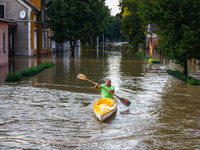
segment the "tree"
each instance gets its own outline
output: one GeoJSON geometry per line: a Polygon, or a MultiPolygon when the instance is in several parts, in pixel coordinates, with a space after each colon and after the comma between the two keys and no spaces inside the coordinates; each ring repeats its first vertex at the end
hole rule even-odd
{"type": "Polygon", "coordinates": [[[110,11],[108,7],[104,5],[104,1],[106,0],[100,1],[102,0],[90,0],[91,4],[92,3],[91,7],[92,13],[91,18],[94,18],[90,21],[92,21],[92,27],[90,29],[90,36],[92,37],[93,43],[91,44],[94,44],[94,42],[97,38],[98,37],[103,34],[105,29],[109,22],[108,23],[108,19],[110,16],[110,11]]]}
{"type": "Polygon", "coordinates": [[[184,75],[188,76],[187,60],[193,59],[200,59],[200,47],[199,43],[200,39],[200,28],[199,24],[200,20],[200,1],[194,0],[140,0],[139,9],[139,13],[146,23],[155,23],[158,28],[157,33],[159,37],[158,43],[163,53],[166,58],[175,60],[178,64],[182,65],[184,75]]]}
{"type": "Polygon", "coordinates": [[[115,39],[115,40],[119,41],[120,37],[121,37],[120,28],[120,21],[119,23],[120,19],[120,15],[118,14],[115,16],[109,16],[107,19],[108,22],[107,23],[106,27],[104,29],[104,31],[103,31],[106,38],[112,41],[115,39]]]}
{"type": "Polygon", "coordinates": [[[113,35],[117,42],[118,41],[119,41],[121,37],[120,26],[121,15],[119,13],[115,15],[116,20],[115,23],[115,30],[113,32],[114,35],[113,35]]]}
{"type": "Polygon", "coordinates": [[[79,40],[86,42],[89,38],[97,33],[101,32],[99,27],[104,24],[104,20],[109,14],[109,10],[106,10],[107,7],[104,6],[104,0],[49,0],[47,4],[47,12],[49,18],[51,18],[47,21],[49,26],[54,33],[52,37],[51,38],[57,42],[61,43],[66,41],[70,41],[70,43],[72,50],[72,55],[74,55],[74,52],[76,41],[79,40]],[[99,12],[103,12],[102,11],[104,10],[103,15],[99,12]],[[99,15],[97,13],[98,11],[99,15]]]}
{"type": "Polygon", "coordinates": [[[145,38],[145,26],[143,21],[137,13],[138,11],[138,0],[123,0],[121,4],[120,4],[122,8],[122,13],[121,28],[122,34],[127,38],[129,42],[133,47],[137,48],[140,42],[141,43],[145,38]]]}

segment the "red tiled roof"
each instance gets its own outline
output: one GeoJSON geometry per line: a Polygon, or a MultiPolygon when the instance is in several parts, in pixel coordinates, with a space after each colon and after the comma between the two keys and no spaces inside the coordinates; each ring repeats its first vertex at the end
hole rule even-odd
{"type": "Polygon", "coordinates": [[[24,3],[30,7],[31,7],[32,10],[37,12],[41,12],[40,11],[35,5],[30,2],[28,1],[30,0],[22,0],[24,3]]]}

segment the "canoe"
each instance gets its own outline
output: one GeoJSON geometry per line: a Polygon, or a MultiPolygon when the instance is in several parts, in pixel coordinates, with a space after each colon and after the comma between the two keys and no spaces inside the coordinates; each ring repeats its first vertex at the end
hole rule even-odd
{"type": "Polygon", "coordinates": [[[94,103],[93,108],[95,114],[97,118],[101,121],[103,121],[110,117],[110,116],[116,112],[117,108],[117,102],[115,98],[114,99],[108,98],[103,98],[101,99],[101,98],[99,99],[94,103]]]}

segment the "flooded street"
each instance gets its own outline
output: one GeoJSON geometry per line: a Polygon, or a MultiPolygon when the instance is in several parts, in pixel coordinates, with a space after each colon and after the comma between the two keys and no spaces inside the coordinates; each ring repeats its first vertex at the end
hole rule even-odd
{"type": "MultiPolygon", "coordinates": [[[[0,94],[0,149],[11,149],[15,150],[20,149],[56,150],[65,149],[83,149],[116,150],[127,149],[134,150],[177,149],[200,150],[200,86],[189,85],[170,76],[166,73],[166,69],[171,68],[175,66],[172,62],[160,57],[159,52],[154,52],[152,56],[159,60],[161,59],[162,64],[150,64],[144,60],[144,58],[136,55],[136,51],[130,50],[126,44],[117,43],[103,47],[105,48],[79,50],[72,58],[68,51],[55,53],[41,57],[23,58],[12,58],[10,61],[10,67],[1,67],[0,94]],[[125,107],[118,99],[118,110],[114,115],[103,123],[97,120],[94,115],[92,107],[94,103],[100,96],[100,90],[95,90],[92,83],[78,79],[77,75],[82,73],[89,79],[100,84],[104,83],[107,78],[111,79],[112,83],[115,87],[115,94],[131,101],[132,103],[130,107],[125,107]],[[21,82],[5,83],[3,78],[8,71],[12,71],[16,72],[24,68],[30,67],[43,64],[45,62],[54,62],[56,66],[45,70],[38,74],[33,76],[24,78],[21,82]]],[[[191,63],[189,73],[196,76],[200,71],[198,66],[191,63]]],[[[145,49],[144,53],[148,53],[145,49]]]]}

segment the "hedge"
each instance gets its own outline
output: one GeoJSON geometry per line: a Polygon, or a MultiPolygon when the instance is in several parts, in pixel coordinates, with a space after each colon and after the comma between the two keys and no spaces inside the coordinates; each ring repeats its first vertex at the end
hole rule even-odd
{"type": "Polygon", "coordinates": [[[183,81],[191,85],[200,85],[200,80],[190,76],[186,76],[180,71],[176,69],[168,69],[167,72],[169,75],[173,76],[178,79],[183,81]]]}
{"type": "Polygon", "coordinates": [[[135,53],[139,56],[141,56],[146,58],[144,59],[146,60],[150,63],[159,63],[161,62],[153,58],[149,57],[147,57],[144,56],[144,53],[140,51],[138,51],[135,53]]]}
{"type": "Polygon", "coordinates": [[[33,67],[23,69],[16,73],[12,73],[14,72],[7,74],[7,76],[5,80],[7,82],[19,81],[23,79],[23,77],[31,76],[36,74],[42,71],[47,68],[49,68],[53,66],[55,66],[55,64],[53,63],[47,63],[49,62],[46,63],[42,65],[40,65],[33,67]]]}

